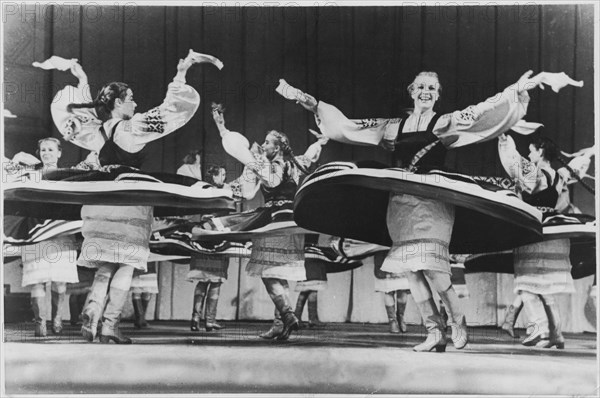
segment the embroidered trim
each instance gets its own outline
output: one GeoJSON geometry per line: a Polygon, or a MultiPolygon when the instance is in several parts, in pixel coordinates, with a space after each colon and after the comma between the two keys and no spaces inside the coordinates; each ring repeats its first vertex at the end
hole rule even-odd
{"type": "Polygon", "coordinates": [[[273,200],[265,202],[264,207],[270,208],[271,207],[276,206],[274,207],[279,207],[287,204],[291,204],[295,203],[291,200],[284,200],[272,201],[273,200]]]}
{"type": "Polygon", "coordinates": [[[153,132],[163,134],[165,130],[164,127],[165,123],[160,112],[160,108],[156,107],[147,112],[145,115],[146,131],[149,132],[153,132]]]}
{"type": "Polygon", "coordinates": [[[417,168],[416,163],[424,156],[436,145],[441,141],[438,140],[428,145],[420,150],[415,154],[408,167],[408,171],[414,172],[417,168]]]}

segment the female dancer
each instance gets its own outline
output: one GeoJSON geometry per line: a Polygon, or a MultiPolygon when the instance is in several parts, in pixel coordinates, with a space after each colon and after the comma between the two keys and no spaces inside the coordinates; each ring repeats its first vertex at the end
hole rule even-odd
{"type": "MultiPolygon", "coordinates": [[[[45,316],[46,310],[46,284],[51,283],[51,304],[52,330],[54,334],[61,334],[63,329],[61,316],[60,312],[64,302],[67,287],[67,283],[77,283],[78,279],[76,261],[77,254],[75,240],[72,235],[48,240],[32,245],[22,247],[23,276],[22,287],[31,286],[31,300],[35,322],[35,336],[45,337],[47,333],[45,316]]],[[[62,154],[61,142],[57,139],[51,137],[38,140],[38,148],[36,152],[41,159],[40,167],[36,167],[38,173],[43,173],[52,170],[57,169],[59,160],[62,154]]],[[[23,156],[18,156],[14,161],[23,156]]]]}
{"type": "MultiPolygon", "coordinates": [[[[254,152],[250,150],[248,141],[240,134],[226,129],[224,118],[220,107],[214,107],[213,116],[222,138],[225,150],[245,165],[244,172],[232,187],[243,199],[251,199],[260,188],[265,200],[265,206],[256,212],[266,225],[270,222],[289,221],[293,220],[293,200],[301,174],[307,172],[307,167],[318,160],[322,146],[328,141],[325,137],[318,135],[318,141],[310,146],[303,156],[295,156],[290,146],[288,137],[283,133],[273,130],[269,131],[262,146],[253,148],[254,152]]],[[[261,277],[268,293],[282,319],[281,325],[275,320],[274,327],[263,337],[287,340],[292,332],[298,329],[299,323],[290,303],[288,280],[302,281],[306,279],[304,264],[304,234],[298,234],[252,238],[253,247],[250,260],[246,269],[247,273],[252,276],[261,277]]]]}
{"type": "MultiPolygon", "coordinates": [[[[221,285],[227,278],[228,274],[229,256],[192,255],[190,265],[190,270],[186,278],[192,282],[197,281],[194,293],[193,309],[190,330],[199,332],[201,319],[205,318],[205,331],[219,330],[224,327],[216,322],[217,308],[221,285]]],[[[219,188],[225,187],[226,171],[225,167],[212,165],[207,168],[207,176],[206,181],[219,188]]],[[[177,173],[181,173],[181,169],[177,173]]]]}
{"type": "Polygon", "coordinates": [[[183,165],[177,170],[177,174],[184,175],[195,178],[202,181],[201,151],[196,149],[191,151],[184,157],[183,161],[183,165]]]}
{"type": "MultiPolygon", "coordinates": [[[[570,239],[558,239],[531,244],[514,249],[515,292],[518,296],[510,307],[502,328],[511,334],[521,301],[529,319],[531,332],[521,343],[526,346],[535,345],[539,347],[548,348],[555,346],[560,349],[564,348],[564,338],[561,330],[559,310],[554,298],[554,294],[575,292],[569,256],[570,248],[570,239]]],[[[516,180],[517,188],[521,193],[524,201],[541,209],[547,215],[554,213],[559,196],[569,178],[569,172],[564,168],[556,172],[551,166],[551,162],[557,158],[557,150],[552,141],[542,137],[529,145],[529,161],[519,156],[512,138],[503,134],[499,138],[499,151],[502,162],[509,175],[516,180]]]]}
{"type": "MultiPolygon", "coordinates": [[[[74,98],[80,101],[91,97],[87,83],[87,76],[79,64],[75,63],[70,70],[79,81],[79,87],[67,87],[57,94],[52,106],[52,113],[55,124],[66,140],[98,153],[100,166],[122,165],[139,168],[143,160],[142,151],[146,144],[175,131],[189,121],[199,106],[200,98],[196,90],[184,83],[187,71],[198,59],[191,50],[186,59],[180,59],[175,77],[169,85],[164,102],[159,106],[145,113],[135,113],[136,105],[131,88],[126,83],[114,82],[104,85],[92,103],[68,103],[74,98]]],[[[131,343],[130,339],[121,335],[118,328],[119,320],[130,287],[134,269],[146,271],[149,252],[148,248],[153,216],[153,206],[130,206],[84,205],[81,211],[83,223],[82,232],[84,239],[78,265],[97,269],[88,302],[83,311],[82,335],[90,342],[94,340],[104,301],[108,291],[108,299],[103,313],[100,343],[131,343]]]]}
{"type": "MultiPolygon", "coordinates": [[[[433,108],[441,93],[441,86],[436,72],[421,72],[407,88],[414,103],[414,111],[405,119],[365,119],[358,121],[349,120],[336,108],[300,91],[293,91],[280,86],[278,90],[284,97],[295,99],[305,108],[315,113],[318,125],[325,136],[341,142],[365,145],[380,145],[395,152],[398,165],[410,172],[426,172],[435,168],[443,168],[446,151],[450,149],[491,139],[506,131],[514,125],[525,115],[529,97],[527,91],[543,83],[559,86],[573,83],[569,78],[555,79],[553,74],[541,73],[531,79],[531,70],[520,78],[518,82],[491,99],[461,111],[443,115],[436,114],[433,108]]],[[[454,223],[455,206],[436,199],[430,199],[391,191],[387,209],[387,226],[392,242],[392,247],[382,267],[383,272],[406,273],[409,280],[410,289],[426,325],[428,336],[424,342],[414,347],[414,351],[445,351],[446,344],[445,325],[432,297],[432,290],[437,291],[448,310],[454,346],[459,349],[464,348],[468,341],[466,322],[458,297],[450,282],[449,245],[454,223]]]]}

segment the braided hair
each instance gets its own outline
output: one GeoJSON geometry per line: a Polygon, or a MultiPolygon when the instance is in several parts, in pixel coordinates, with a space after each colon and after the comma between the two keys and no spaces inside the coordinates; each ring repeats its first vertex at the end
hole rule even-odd
{"type": "Polygon", "coordinates": [[[220,188],[224,187],[224,182],[221,184],[217,184],[214,179],[214,178],[220,174],[221,169],[225,169],[225,167],[220,165],[211,165],[207,168],[206,177],[206,182],[207,182],[220,188]]]}
{"type": "Polygon", "coordinates": [[[568,170],[572,177],[576,180],[583,186],[585,190],[595,195],[595,189],[585,182],[569,165],[565,159],[558,155],[558,147],[555,142],[551,139],[545,136],[541,136],[532,144],[538,149],[544,149],[544,158],[550,161],[556,160],[563,166],[568,170]]]}
{"type": "Polygon", "coordinates": [[[102,87],[98,92],[97,96],[92,102],[76,104],[72,103],[67,106],[67,109],[70,113],[73,109],[82,108],[94,108],[99,116],[100,120],[105,121],[110,119],[112,110],[115,108],[115,101],[118,97],[123,101],[126,97],[129,87],[126,83],[118,82],[111,82],[102,87]]]}
{"type": "Polygon", "coordinates": [[[551,162],[557,159],[558,152],[556,144],[550,139],[544,136],[540,136],[531,144],[538,150],[543,149],[543,158],[551,162]]]}
{"type": "Polygon", "coordinates": [[[283,156],[284,160],[289,161],[299,169],[302,173],[306,174],[310,174],[309,170],[303,166],[297,161],[290,145],[289,139],[286,134],[283,133],[276,130],[272,130],[267,133],[267,135],[271,135],[276,138],[281,149],[283,156]]]}

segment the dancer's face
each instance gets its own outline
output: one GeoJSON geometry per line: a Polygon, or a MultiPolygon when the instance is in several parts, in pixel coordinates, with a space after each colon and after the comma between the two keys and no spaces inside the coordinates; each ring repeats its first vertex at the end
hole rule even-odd
{"type": "Polygon", "coordinates": [[[42,162],[46,166],[56,166],[59,158],[60,158],[62,153],[58,146],[55,142],[49,141],[43,141],[40,145],[39,152],[42,162]]]}
{"type": "Polygon", "coordinates": [[[414,102],[414,107],[423,110],[432,109],[439,97],[439,83],[438,79],[432,76],[417,76],[414,82],[414,86],[411,95],[414,102]]]}
{"type": "Polygon", "coordinates": [[[226,178],[226,170],[223,168],[222,167],[219,171],[219,172],[217,175],[213,176],[214,185],[219,186],[220,186],[224,185],[226,178]]]}
{"type": "Polygon", "coordinates": [[[124,99],[117,98],[115,101],[115,109],[119,111],[123,119],[130,119],[134,115],[137,105],[133,98],[133,93],[131,89],[128,89],[126,95],[124,99]]]}
{"type": "Polygon", "coordinates": [[[543,149],[538,149],[534,144],[530,144],[529,147],[530,153],[528,157],[532,163],[537,164],[543,159],[543,149]]]}
{"type": "Polygon", "coordinates": [[[268,134],[265,138],[264,144],[263,142],[262,147],[267,159],[271,160],[280,153],[280,147],[278,139],[272,134],[268,134]]]}

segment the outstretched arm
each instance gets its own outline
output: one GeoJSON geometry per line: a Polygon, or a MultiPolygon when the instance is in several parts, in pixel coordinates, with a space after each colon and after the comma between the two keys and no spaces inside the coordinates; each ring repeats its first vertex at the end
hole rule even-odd
{"type": "Polygon", "coordinates": [[[440,119],[436,124],[433,131],[447,147],[454,148],[486,141],[497,137],[517,124],[526,115],[529,99],[528,91],[538,87],[543,89],[544,85],[549,85],[556,92],[568,84],[581,85],[571,79],[563,73],[554,73],[542,72],[534,76],[532,71],[528,71],[520,77],[518,81],[508,87],[500,93],[476,105],[467,107],[463,110],[444,115],[440,119]]]}
{"type": "Polygon", "coordinates": [[[316,122],[324,136],[335,141],[348,144],[361,145],[382,145],[383,138],[396,137],[401,119],[384,119],[380,118],[360,119],[352,120],[348,118],[336,107],[321,101],[316,100],[313,96],[291,86],[284,80],[280,78],[280,83],[276,90],[281,96],[294,101],[315,114],[316,122]]]}

